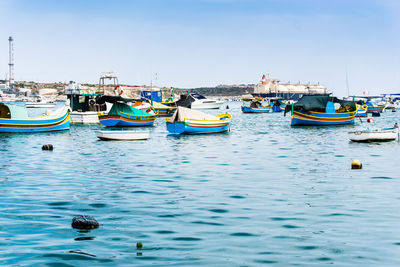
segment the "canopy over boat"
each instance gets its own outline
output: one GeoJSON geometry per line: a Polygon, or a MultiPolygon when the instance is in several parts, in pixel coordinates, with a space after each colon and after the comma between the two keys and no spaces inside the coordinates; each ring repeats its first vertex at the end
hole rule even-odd
{"type": "Polygon", "coordinates": [[[200,120],[219,120],[222,118],[212,115],[208,114],[195,110],[179,106],[178,106],[175,112],[171,118],[170,118],[169,122],[173,123],[176,121],[184,121],[185,119],[200,120]]]}
{"type": "Polygon", "coordinates": [[[150,116],[152,115],[148,113],[139,109],[133,107],[127,104],[118,102],[115,102],[107,115],[110,116],[117,116],[121,113],[138,116],[150,116]]]}
{"type": "MultiPolygon", "coordinates": [[[[356,111],[356,104],[362,104],[362,101],[355,101],[341,100],[335,97],[324,95],[304,95],[300,100],[293,105],[293,110],[298,111],[296,110],[308,111],[323,112],[327,112],[326,110],[329,102],[335,103],[339,103],[341,107],[345,107],[347,111],[356,111]]],[[[289,110],[292,109],[292,105],[287,105],[285,112],[291,111],[289,110]]]]}
{"type": "Polygon", "coordinates": [[[25,107],[14,104],[9,104],[5,105],[4,103],[0,103],[0,118],[11,119],[28,119],[28,115],[27,111],[25,107]]]}
{"type": "Polygon", "coordinates": [[[141,99],[136,99],[126,98],[119,96],[110,96],[106,95],[108,96],[101,96],[95,99],[98,104],[102,104],[106,102],[110,103],[123,102],[127,103],[130,102],[146,101],[147,100],[143,98],[141,99]]]}

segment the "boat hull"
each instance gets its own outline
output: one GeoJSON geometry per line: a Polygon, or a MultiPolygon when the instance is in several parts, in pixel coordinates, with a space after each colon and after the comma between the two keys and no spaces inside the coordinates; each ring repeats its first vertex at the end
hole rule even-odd
{"type": "Polygon", "coordinates": [[[357,111],[355,116],[358,117],[367,117],[367,108],[359,108],[357,111]]]}
{"type": "MultiPolygon", "coordinates": [[[[287,100],[293,100],[297,101],[298,100],[304,95],[316,95],[316,94],[306,93],[255,93],[251,94],[255,97],[270,98],[281,98],[287,100]]],[[[317,94],[318,95],[325,95],[326,94],[317,94]]]]}
{"type": "Polygon", "coordinates": [[[269,107],[253,108],[245,106],[242,106],[241,108],[243,113],[269,113],[271,110],[271,108],[269,107]]]}
{"type": "Polygon", "coordinates": [[[379,112],[377,113],[382,113],[384,108],[385,108],[385,105],[380,105],[378,106],[368,106],[368,108],[367,112],[370,113],[379,112]]]}
{"type": "Polygon", "coordinates": [[[156,110],[157,116],[158,117],[171,117],[174,113],[176,109],[176,108],[171,109],[165,108],[159,108],[161,109],[154,108],[155,112],[156,110]]]}
{"type": "Polygon", "coordinates": [[[291,119],[291,126],[302,125],[320,126],[335,125],[350,124],[354,124],[355,112],[339,113],[329,113],[311,112],[293,111],[291,119]]]}
{"type": "Polygon", "coordinates": [[[101,140],[109,141],[113,140],[118,141],[125,141],[142,140],[146,140],[150,137],[148,133],[139,132],[125,131],[100,131],[97,133],[97,137],[101,140]]]}
{"type": "Polygon", "coordinates": [[[70,114],[68,110],[65,114],[58,118],[50,119],[47,120],[43,119],[36,119],[38,120],[32,119],[19,120],[7,119],[0,119],[0,132],[4,133],[8,132],[9,133],[16,132],[16,133],[39,132],[57,131],[70,130],[70,114]]]}
{"type": "Polygon", "coordinates": [[[225,132],[229,130],[230,121],[224,121],[213,123],[190,120],[186,120],[183,122],[179,121],[171,123],[167,121],[167,130],[172,133],[181,134],[203,134],[216,133],[225,132]]]}
{"type": "Polygon", "coordinates": [[[395,130],[378,130],[376,131],[358,131],[350,132],[348,133],[349,137],[350,140],[354,142],[380,142],[391,141],[395,140],[398,136],[398,132],[395,130]]]}
{"type": "Polygon", "coordinates": [[[272,111],[275,112],[282,112],[286,109],[279,106],[272,106],[272,111]]]}
{"type": "Polygon", "coordinates": [[[100,123],[107,127],[127,127],[146,126],[150,126],[154,125],[155,115],[149,116],[116,116],[100,115],[99,118],[100,123]]]}
{"type": "Polygon", "coordinates": [[[71,113],[71,122],[74,123],[81,123],[86,124],[99,123],[98,112],[91,111],[85,112],[80,112],[74,111],[72,112],[71,113]]]}

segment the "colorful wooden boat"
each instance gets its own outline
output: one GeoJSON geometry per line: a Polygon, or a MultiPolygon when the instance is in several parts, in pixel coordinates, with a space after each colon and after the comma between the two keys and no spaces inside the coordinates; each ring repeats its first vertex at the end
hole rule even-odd
{"type": "Polygon", "coordinates": [[[280,99],[276,99],[272,104],[272,111],[275,112],[283,112],[285,109],[287,105],[283,102],[284,101],[280,99]]]}
{"type": "Polygon", "coordinates": [[[124,127],[145,126],[149,126],[153,125],[156,115],[147,113],[147,112],[137,109],[127,104],[119,102],[115,102],[107,115],[99,115],[99,120],[102,125],[109,127],[124,127]]]}
{"type": "Polygon", "coordinates": [[[377,112],[381,113],[385,107],[386,106],[385,104],[381,105],[376,105],[371,102],[367,102],[368,109],[367,112],[370,113],[377,112]]]}
{"type": "Polygon", "coordinates": [[[4,103],[0,103],[0,132],[40,132],[55,131],[68,130],[70,127],[70,110],[68,106],[65,106],[49,114],[37,117],[28,117],[28,113],[26,107],[14,104],[4,103]]]}
{"type": "Polygon", "coordinates": [[[170,106],[164,105],[158,102],[153,102],[153,107],[156,112],[158,117],[169,117],[173,115],[176,110],[176,107],[172,106],[170,106]]]}
{"type": "Polygon", "coordinates": [[[182,107],[178,107],[174,114],[171,118],[166,118],[167,130],[172,133],[181,134],[203,134],[225,132],[229,130],[231,118],[231,114],[220,114],[215,116],[203,113],[204,112],[197,111],[182,107]]]}
{"type": "Polygon", "coordinates": [[[245,106],[244,104],[241,108],[242,112],[245,113],[269,113],[271,110],[271,106],[262,106],[261,102],[257,101],[252,101],[250,104],[250,106],[245,106]]]}
{"type": "Polygon", "coordinates": [[[298,102],[287,107],[292,108],[291,124],[292,126],[299,125],[312,125],[317,126],[330,125],[353,124],[357,108],[355,102],[340,100],[335,97],[332,97],[324,95],[316,95],[312,96],[306,95],[301,98],[298,102]],[[339,103],[341,107],[336,110],[334,104],[339,103]]]}
{"type": "Polygon", "coordinates": [[[366,105],[357,105],[357,108],[356,117],[366,117],[367,115],[368,106],[366,105]]]}

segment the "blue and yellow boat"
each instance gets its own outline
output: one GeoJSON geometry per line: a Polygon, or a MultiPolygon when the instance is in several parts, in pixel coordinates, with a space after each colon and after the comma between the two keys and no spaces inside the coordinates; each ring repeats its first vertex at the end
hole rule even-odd
{"type": "Polygon", "coordinates": [[[281,112],[285,111],[285,109],[287,105],[288,104],[284,103],[282,99],[276,99],[276,101],[275,99],[271,105],[273,113],[274,112],[281,112]]]}
{"type": "Polygon", "coordinates": [[[52,113],[45,115],[37,117],[29,117],[27,110],[25,106],[20,106],[16,104],[4,103],[0,103],[0,132],[40,132],[55,131],[68,130],[70,127],[70,111],[69,107],[65,106],[59,109],[52,113]]]}
{"type": "MultiPolygon", "coordinates": [[[[106,102],[113,103],[113,105],[108,113],[99,115],[99,120],[102,125],[109,127],[124,127],[145,126],[149,126],[153,125],[156,118],[156,114],[152,114],[141,110],[131,106],[127,103],[135,102],[135,99],[131,99],[123,98],[119,96],[103,96],[95,100],[98,103],[102,103],[106,102]]],[[[142,101],[141,99],[137,101],[142,101]]]]}
{"type": "Polygon", "coordinates": [[[166,123],[167,129],[170,133],[181,134],[201,134],[216,133],[225,132],[229,130],[230,123],[231,119],[231,115],[227,113],[225,114],[220,114],[215,116],[183,107],[178,106],[174,114],[171,118],[166,118],[166,123]]]}
{"type": "Polygon", "coordinates": [[[339,100],[335,97],[331,97],[326,95],[315,95],[313,96],[305,95],[296,103],[290,106],[284,111],[288,111],[288,108],[291,109],[291,126],[300,125],[312,125],[317,126],[332,125],[353,124],[357,110],[356,102],[352,101],[339,100]],[[335,107],[335,103],[341,104],[337,110],[335,107]]]}
{"type": "Polygon", "coordinates": [[[368,108],[367,112],[370,113],[381,113],[386,106],[386,104],[380,105],[376,105],[373,103],[369,101],[367,103],[368,108]]]}
{"type": "Polygon", "coordinates": [[[241,108],[242,112],[245,113],[269,113],[271,110],[271,106],[262,106],[262,104],[260,101],[256,101],[252,100],[249,106],[243,105],[241,108]]]}
{"type": "Polygon", "coordinates": [[[367,117],[367,113],[368,107],[367,105],[357,105],[357,108],[356,117],[367,117]]]}

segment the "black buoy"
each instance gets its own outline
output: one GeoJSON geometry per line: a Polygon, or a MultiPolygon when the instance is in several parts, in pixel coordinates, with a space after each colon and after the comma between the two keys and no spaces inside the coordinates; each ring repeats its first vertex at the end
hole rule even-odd
{"type": "Polygon", "coordinates": [[[380,113],[378,112],[372,112],[372,117],[380,117],[380,113]]]}
{"type": "Polygon", "coordinates": [[[227,104],[226,109],[229,109],[229,106],[227,104]]]}
{"type": "Polygon", "coordinates": [[[78,229],[83,229],[87,230],[91,229],[95,229],[99,227],[99,224],[95,218],[94,220],[94,217],[86,215],[77,215],[79,216],[75,216],[72,220],[72,227],[78,229]]]}
{"type": "Polygon", "coordinates": [[[142,249],[143,247],[143,246],[142,242],[137,242],[136,247],[137,245],[137,249],[142,249]]]}
{"type": "Polygon", "coordinates": [[[51,144],[46,144],[42,146],[42,150],[51,150],[49,151],[53,150],[53,145],[51,144]]]}
{"type": "Polygon", "coordinates": [[[392,112],[396,112],[396,110],[394,109],[392,109],[392,112]]]}

